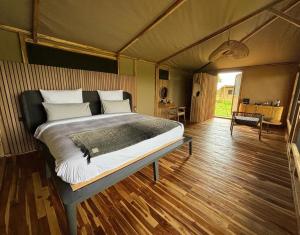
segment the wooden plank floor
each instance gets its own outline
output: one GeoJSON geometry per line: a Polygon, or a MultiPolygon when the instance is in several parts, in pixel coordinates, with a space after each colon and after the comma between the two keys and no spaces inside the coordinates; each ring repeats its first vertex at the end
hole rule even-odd
{"type": "MultiPolygon", "coordinates": [[[[101,193],[80,204],[77,208],[78,212],[78,229],[80,234],[229,234],[296,234],[297,228],[285,147],[283,132],[278,130],[268,134],[263,133],[262,141],[259,143],[257,132],[247,127],[236,127],[232,138],[229,132],[229,120],[214,119],[203,124],[191,125],[187,128],[186,133],[194,137],[193,146],[194,156],[187,158],[187,147],[185,146],[160,160],[160,180],[157,184],[152,181],[152,168],[148,167],[101,193]]],[[[3,185],[0,197],[0,234],[67,234],[67,227],[63,209],[51,183],[47,182],[44,175],[42,158],[35,153],[28,156],[7,159],[5,168],[3,185]]]]}

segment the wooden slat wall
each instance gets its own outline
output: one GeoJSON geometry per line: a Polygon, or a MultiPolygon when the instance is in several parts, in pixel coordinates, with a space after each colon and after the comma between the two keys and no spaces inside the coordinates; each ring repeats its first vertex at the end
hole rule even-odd
{"type": "Polygon", "coordinates": [[[212,118],[214,116],[215,104],[216,100],[217,82],[217,77],[206,73],[202,73],[198,74],[195,74],[193,80],[193,93],[191,103],[191,108],[190,121],[196,123],[205,121],[212,118]],[[199,90],[200,94],[197,98],[196,94],[199,90]]]}
{"type": "Polygon", "coordinates": [[[19,104],[19,96],[22,91],[38,89],[76,89],[81,88],[84,90],[95,90],[99,89],[106,90],[122,89],[131,93],[133,97],[133,106],[136,106],[136,81],[135,77],[90,71],[53,67],[47,66],[26,64],[13,62],[0,61],[0,125],[1,141],[3,146],[4,154],[19,154],[35,150],[34,140],[26,130],[21,120],[21,112],[19,104]]]}

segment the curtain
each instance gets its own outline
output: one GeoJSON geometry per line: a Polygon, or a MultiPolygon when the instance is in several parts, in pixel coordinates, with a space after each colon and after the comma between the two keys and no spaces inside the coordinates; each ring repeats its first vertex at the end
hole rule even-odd
{"type": "Polygon", "coordinates": [[[190,121],[194,123],[202,122],[212,118],[214,115],[216,99],[217,85],[218,80],[216,76],[206,73],[196,73],[193,77],[193,91],[192,95],[191,106],[190,121]]]}

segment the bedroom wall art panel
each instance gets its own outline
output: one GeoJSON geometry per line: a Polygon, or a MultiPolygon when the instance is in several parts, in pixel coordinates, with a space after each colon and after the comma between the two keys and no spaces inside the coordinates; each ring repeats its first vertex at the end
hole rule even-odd
{"type": "Polygon", "coordinates": [[[95,90],[100,89],[107,90],[122,89],[131,93],[133,97],[133,106],[136,106],[136,96],[135,92],[136,88],[136,78],[132,76],[119,75],[108,73],[71,69],[62,68],[39,65],[27,64],[14,62],[0,61],[0,126],[1,140],[5,155],[12,155],[25,153],[35,150],[35,144],[33,139],[24,127],[22,120],[22,116],[19,103],[19,96],[22,91],[38,89],[74,89],[81,88],[84,90],[95,90]]]}

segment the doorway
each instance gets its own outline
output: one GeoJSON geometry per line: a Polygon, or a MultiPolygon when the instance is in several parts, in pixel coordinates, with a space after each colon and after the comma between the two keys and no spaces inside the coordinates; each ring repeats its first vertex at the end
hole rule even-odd
{"type": "Polygon", "coordinates": [[[218,73],[218,79],[216,96],[215,113],[214,117],[231,118],[232,114],[233,111],[237,111],[238,109],[239,98],[241,83],[242,76],[242,72],[241,72],[235,71],[237,72],[224,72],[218,73]]]}

